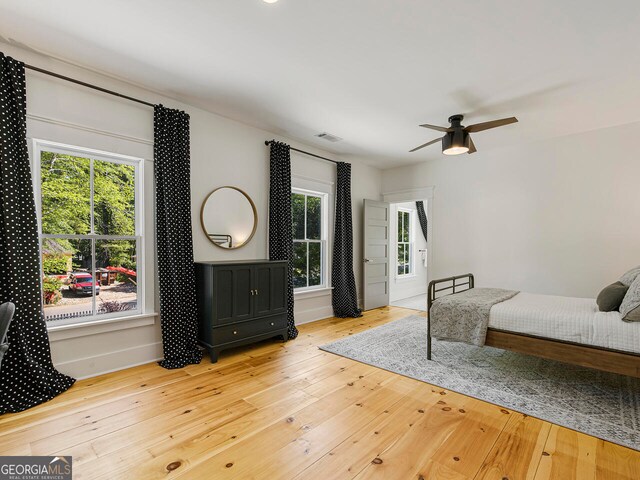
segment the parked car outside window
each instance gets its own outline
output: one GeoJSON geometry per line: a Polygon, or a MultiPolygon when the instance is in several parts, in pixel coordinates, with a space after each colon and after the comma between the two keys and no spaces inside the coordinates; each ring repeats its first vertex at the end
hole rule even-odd
{"type": "MultiPolygon", "coordinates": [[[[94,282],[94,280],[91,274],[79,272],[70,274],[70,279],[69,290],[76,294],[86,294],[91,295],[94,282]]],[[[98,281],[95,286],[96,295],[99,295],[100,289],[100,282],[98,281]]]]}

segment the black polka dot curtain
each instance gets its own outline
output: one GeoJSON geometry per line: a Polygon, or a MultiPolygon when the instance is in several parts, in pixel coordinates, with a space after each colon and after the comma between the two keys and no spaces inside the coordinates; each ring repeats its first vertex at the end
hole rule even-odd
{"type": "Polygon", "coordinates": [[[351,192],[351,164],[340,162],[337,165],[337,174],[335,220],[335,227],[332,266],[332,282],[333,290],[332,301],[334,316],[342,318],[362,316],[361,311],[358,307],[356,286],[353,265],[353,238],[351,192]]]}
{"type": "Polygon", "coordinates": [[[424,201],[416,201],[417,214],[423,235],[426,241],[428,242],[428,221],[424,207],[424,201]]]}
{"type": "Polygon", "coordinates": [[[154,110],[154,162],[156,205],[156,229],[157,263],[159,283],[160,312],[164,358],[159,364],[168,369],[180,368],[190,364],[198,364],[202,358],[202,351],[197,348],[197,320],[196,287],[193,257],[191,210],[189,117],[185,112],[166,108],[159,104],[154,110]]]}
{"type": "Polygon", "coordinates": [[[31,173],[26,138],[26,97],[24,64],[0,53],[0,223],[2,227],[0,235],[0,303],[14,302],[16,309],[8,334],[9,349],[3,360],[0,371],[0,414],[21,411],[51,399],[72,386],[75,380],[58,372],[52,364],[47,330],[42,311],[41,296],[41,281],[38,233],[31,173]]]}
{"type": "Polygon", "coordinates": [[[290,150],[289,145],[274,141],[270,145],[270,185],[269,208],[269,260],[285,260],[289,261],[288,276],[287,300],[288,326],[288,339],[296,338],[298,334],[294,319],[293,272],[292,263],[293,247],[291,192],[291,173],[290,150]]]}

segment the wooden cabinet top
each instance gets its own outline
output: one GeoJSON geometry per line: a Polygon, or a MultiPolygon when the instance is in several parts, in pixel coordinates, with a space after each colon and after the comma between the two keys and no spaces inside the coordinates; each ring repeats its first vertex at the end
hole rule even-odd
{"type": "Polygon", "coordinates": [[[252,260],[246,260],[224,261],[199,261],[193,262],[197,264],[210,265],[220,265],[224,266],[243,265],[269,264],[286,263],[288,262],[285,260],[279,260],[257,259],[252,260]]]}

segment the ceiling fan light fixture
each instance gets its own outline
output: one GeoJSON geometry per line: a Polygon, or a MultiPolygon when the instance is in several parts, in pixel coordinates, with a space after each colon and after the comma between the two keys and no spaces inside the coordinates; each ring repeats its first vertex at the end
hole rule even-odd
{"type": "Polygon", "coordinates": [[[468,134],[460,129],[456,131],[447,133],[446,135],[442,137],[442,153],[446,155],[458,155],[468,153],[470,146],[470,138],[468,134]]]}
{"type": "Polygon", "coordinates": [[[465,127],[461,123],[464,118],[463,114],[457,114],[449,117],[450,127],[444,127],[436,125],[426,124],[422,124],[419,126],[446,133],[443,137],[434,139],[415,148],[409,151],[411,153],[441,141],[442,147],[442,153],[446,155],[458,155],[466,153],[472,154],[478,152],[471,137],[470,133],[480,132],[518,122],[517,117],[511,117],[470,125],[465,127]]]}
{"type": "Polygon", "coordinates": [[[458,155],[463,154],[468,152],[470,150],[466,147],[451,147],[446,150],[443,150],[442,154],[454,156],[452,155],[458,155]]]}

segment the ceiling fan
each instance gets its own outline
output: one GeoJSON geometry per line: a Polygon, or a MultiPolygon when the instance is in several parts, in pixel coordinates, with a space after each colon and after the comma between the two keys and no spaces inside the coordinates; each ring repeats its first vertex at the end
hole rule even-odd
{"type": "Polygon", "coordinates": [[[461,113],[450,117],[448,120],[451,125],[450,127],[444,127],[427,124],[419,125],[422,127],[440,131],[446,133],[443,137],[435,139],[409,151],[413,152],[440,141],[442,142],[442,153],[446,155],[456,155],[466,153],[471,154],[477,151],[470,134],[518,122],[517,118],[512,117],[485,122],[471,125],[464,127],[461,123],[464,117],[461,113]]]}

